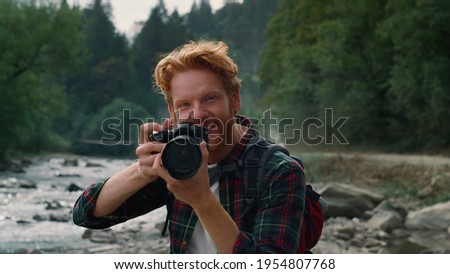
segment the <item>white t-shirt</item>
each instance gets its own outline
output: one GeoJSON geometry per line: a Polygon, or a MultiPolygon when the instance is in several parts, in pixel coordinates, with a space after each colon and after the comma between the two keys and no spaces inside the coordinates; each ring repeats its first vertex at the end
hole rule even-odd
{"type": "MultiPolygon", "coordinates": [[[[195,228],[186,253],[191,254],[217,254],[217,249],[213,241],[208,233],[204,228],[201,222],[197,221],[195,228]]],[[[218,180],[211,185],[211,190],[217,199],[219,200],[219,187],[218,180]]],[[[208,168],[212,168],[216,166],[216,164],[212,165],[209,165],[208,168]]]]}

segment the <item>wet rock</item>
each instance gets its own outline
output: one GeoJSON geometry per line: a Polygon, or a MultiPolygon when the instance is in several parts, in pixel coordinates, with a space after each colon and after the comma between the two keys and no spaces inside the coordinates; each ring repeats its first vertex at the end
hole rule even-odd
{"type": "Polygon", "coordinates": [[[15,178],[10,178],[2,180],[0,182],[0,188],[13,188],[14,186],[13,181],[17,181],[17,179],[15,178]]]}
{"type": "Polygon", "coordinates": [[[55,222],[64,222],[62,223],[69,222],[71,219],[71,215],[69,214],[50,214],[49,216],[49,220],[55,222]]]}
{"type": "Polygon", "coordinates": [[[350,223],[345,226],[337,228],[336,230],[338,234],[337,235],[338,238],[341,239],[345,240],[349,240],[354,237],[355,231],[356,230],[353,224],[352,226],[351,223],[350,223]]]}
{"type": "MultiPolygon", "coordinates": [[[[161,232],[163,231],[165,224],[165,222],[160,222],[155,224],[155,228],[159,230],[161,232]]],[[[167,231],[166,232],[167,234],[167,231]]]]}
{"type": "Polygon", "coordinates": [[[364,246],[365,240],[365,239],[362,234],[357,234],[359,235],[354,235],[356,236],[352,238],[349,242],[350,245],[353,246],[358,247],[360,248],[364,246]]]}
{"type": "Polygon", "coordinates": [[[395,229],[390,233],[392,236],[392,238],[401,239],[406,238],[410,236],[410,232],[407,231],[403,229],[395,229]]]}
{"type": "Polygon", "coordinates": [[[168,241],[162,240],[162,239],[160,240],[155,242],[155,241],[151,244],[150,248],[151,253],[158,254],[168,254],[169,252],[169,245],[168,241]]]}
{"type": "Polygon", "coordinates": [[[403,221],[401,215],[395,211],[391,210],[379,210],[370,218],[366,224],[368,228],[376,229],[380,229],[384,231],[389,232],[396,228],[398,228],[402,226],[403,225],[403,221]]]}
{"type": "Polygon", "coordinates": [[[8,167],[8,170],[15,173],[24,173],[26,172],[24,168],[17,166],[12,166],[8,167]]]}
{"type": "Polygon", "coordinates": [[[33,219],[34,220],[39,222],[44,221],[46,221],[50,219],[46,216],[40,215],[41,214],[36,214],[32,217],[33,219]]]}
{"type": "Polygon", "coordinates": [[[392,238],[391,235],[386,232],[381,230],[382,231],[378,231],[375,237],[378,239],[383,240],[388,240],[392,238]]]}
{"type": "Polygon", "coordinates": [[[51,201],[46,201],[44,202],[46,205],[45,209],[48,210],[55,210],[62,209],[64,206],[58,201],[55,200],[51,201]]]}
{"type": "Polygon", "coordinates": [[[98,163],[91,162],[87,162],[86,165],[86,167],[104,167],[102,164],[98,163]]]}
{"type": "Polygon", "coordinates": [[[29,162],[22,159],[12,159],[7,168],[7,170],[8,170],[15,173],[25,173],[25,169],[29,164],[29,162]]]}
{"type": "Polygon", "coordinates": [[[413,231],[409,237],[408,236],[408,241],[413,244],[417,246],[422,246],[423,248],[420,253],[427,251],[427,252],[434,251],[434,252],[446,250],[450,247],[450,238],[447,233],[443,231],[441,232],[430,230],[421,230],[419,231],[413,231]]]}
{"type": "Polygon", "coordinates": [[[20,181],[16,183],[19,188],[30,189],[37,189],[37,187],[36,183],[27,181],[20,181]]]}
{"type": "Polygon", "coordinates": [[[123,247],[117,244],[113,244],[115,245],[103,245],[101,246],[88,249],[86,253],[93,254],[91,253],[100,254],[114,254],[123,253],[121,252],[122,248],[123,247]]]}
{"type": "Polygon", "coordinates": [[[38,248],[34,249],[29,253],[32,254],[44,254],[46,253],[42,250],[38,248]]]}
{"type": "Polygon", "coordinates": [[[430,250],[430,245],[432,245],[434,241],[430,239],[421,238],[426,235],[417,236],[414,231],[409,237],[405,238],[395,238],[390,242],[389,251],[392,254],[420,254],[429,250],[430,250]]]}
{"type": "Polygon", "coordinates": [[[11,217],[3,215],[0,215],[0,221],[2,221],[6,220],[11,219],[11,217]]]}
{"type": "Polygon", "coordinates": [[[27,225],[31,223],[30,221],[19,219],[21,220],[17,220],[16,223],[19,224],[27,225]]]}
{"type": "Polygon", "coordinates": [[[444,249],[442,250],[427,250],[421,253],[424,254],[450,254],[450,249],[444,249]]]}
{"type": "Polygon", "coordinates": [[[407,216],[406,220],[405,225],[408,229],[423,229],[440,230],[444,230],[448,229],[450,222],[450,201],[445,203],[440,203],[411,212],[407,216]]]}
{"type": "Polygon", "coordinates": [[[422,199],[435,196],[439,193],[446,188],[446,186],[450,185],[450,173],[442,173],[444,174],[439,174],[432,176],[430,183],[418,192],[417,196],[422,199]]]}
{"type": "Polygon", "coordinates": [[[26,168],[33,163],[32,162],[30,159],[24,158],[15,158],[17,159],[13,159],[6,163],[0,163],[0,171],[8,171],[16,173],[25,173],[25,168],[26,168]]]}
{"type": "Polygon", "coordinates": [[[383,199],[383,196],[371,191],[366,190],[349,185],[343,184],[333,184],[327,186],[321,193],[322,195],[328,203],[328,210],[326,213],[326,217],[332,217],[343,216],[351,218],[354,217],[363,217],[365,212],[365,211],[374,209],[383,199]]]}
{"type": "Polygon", "coordinates": [[[371,249],[373,250],[371,251],[375,251],[373,249],[375,247],[377,247],[377,249],[376,251],[378,251],[379,247],[384,246],[386,246],[386,243],[382,241],[375,239],[372,238],[367,241],[366,240],[365,246],[366,248],[371,249]]]}
{"type": "MultiPolygon", "coordinates": [[[[78,169],[62,167],[64,159],[59,158],[50,162],[46,159],[39,168],[46,168],[45,172],[39,172],[39,178],[31,174],[19,175],[15,178],[4,177],[0,179],[1,200],[0,221],[5,232],[13,222],[17,230],[25,233],[31,229],[43,227],[36,235],[20,239],[21,243],[8,249],[0,249],[0,254],[4,251],[8,253],[88,253],[129,254],[168,253],[169,237],[161,237],[160,233],[166,212],[158,213],[156,217],[144,216],[113,227],[109,230],[86,230],[82,240],[80,236],[68,235],[74,227],[68,208],[72,206],[77,196],[75,192],[84,189],[82,184],[92,180],[91,174],[96,174],[96,170],[84,168],[90,160],[78,161],[78,169]],[[28,181],[37,180],[39,191],[18,189],[20,180],[28,181]],[[58,169],[62,177],[83,176],[83,182],[72,179],[60,179],[53,176],[58,169]],[[17,220],[14,210],[32,210],[29,214],[17,220]],[[50,247],[38,244],[44,240],[50,247]],[[42,174],[48,174],[50,179],[43,179],[42,174]],[[48,231],[41,236],[41,231],[54,229],[54,231],[48,231]],[[21,203],[29,203],[23,209],[21,203]],[[46,241],[56,241],[51,244],[46,241]],[[80,174],[70,173],[74,171],[80,174]]],[[[327,217],[321,239],[312,252],[321,254],[405,253],[409,254],[426,253],[437,254],[448,253],[450,244],[450,223],[438,230],[425,228],[418,229],[404,226],[406,218],[419,211],[423,202],[416,197],[408,198],[396,196],[380,202],[381,195],[376,194],[371,198],[366,193],[374,194],[373,190],[364,190],[360,187],[350,188],[335,182],[329,183],[321,183],[314,189],[327,191],[330,196],[351,208],[363,206],[367,208],[354,214],[345,214],[344,210],[327,217]],[[340,191],[331,191],[329,185],[339,186],[340,191]],[[350,203],[359,196],[364,202],[350,203]],[[394,218],[395,222],[390,221],[394,218]]],[[[445,173],[432,172],[427,178],[438,193],[443,186],[448,187],[444,177],[438,176],[445,173]]],[[[91,162],[100,161],[104,167],[99,168],[102,174],[109,174],[106,169],[111,167],[108,161],[103,161],[96,158],[91,162]]],[[[442,213],[436,213],[434,218],[443,219],[442,213]]],[[[333,200],[326,197],[328,201],[333,200]]]]}
{"type": "Polygon", "coordinates": [[[36,183],[29,181],[21,180],[17,180],[19,179],[13,177],[11,178],[10,178],[0,181],[0,188],[15,188],[32,189],[36,189],[37,187],[36,183]]]}
{"type": "Polygon", "coordinates": [[[402,222],[404,222],[408,213],[408,210],[403,203],[396,200],[391,199],[388,201],[385,202],[387,203],[380,203],[382,204],[386,204],[387,207],[392,210],[396,212],[401,215],[402,222]]]}
{"type": "Polygon", "coordinates": [[[58,177],[81,177],[81,175],[76,173],[61,173],[60,171],[56,171],[58,172],[55,172],[55,176],[58,177]]]}
{"type": "Polygon", "coordinates": [[[79,186],[74,183],[71,183],[66,189],[66,191],[72,192],[81,191],[83,190],[83,188],[79,186]]]}
{"type": "Polygon", "coordinates": [[[78,166],[78,159],[65,159],[63,165],[63,166],[67,166],[65,167],[69,166],[74,167],[78,166]]]}
{"type": "Polygon", "coordinates": [[[88,239],[93,242],[100,243],[107,243],[112,244],[117,242],[117,239],[114,233],[111,229],[95,230],[88,229],[83,233],[82,238],[84,239],[88,239]]]}

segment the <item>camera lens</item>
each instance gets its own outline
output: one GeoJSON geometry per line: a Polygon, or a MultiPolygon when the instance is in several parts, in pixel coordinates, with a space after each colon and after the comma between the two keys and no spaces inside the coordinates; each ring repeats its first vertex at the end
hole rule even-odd
{"type": "Polygon", "coordinates": [[[168,172],[173,178],[180,179],[187,179],[193,176],[197,171],[200,166],[202,161],[202,157],[198,141],[192,137],[186,136],[178,136],[166,144],[162,156],[163,165],[164,165],[168,172]]]}

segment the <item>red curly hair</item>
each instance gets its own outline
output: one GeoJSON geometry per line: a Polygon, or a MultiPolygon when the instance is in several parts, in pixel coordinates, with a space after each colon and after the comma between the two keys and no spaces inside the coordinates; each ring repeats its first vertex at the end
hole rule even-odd
{"type": "Polygon", "coordinates": [[[228,47],[224,42],[216,41],[210,41],[202,40],[200,41],[191,41],[179,47],[161,59],[157,65],[154,73],[155,83],[160,90],[168,104],[172,104],[171,89],[170,82],[175,73],[193,69],[205,69],[213,72],[217,74],[221,77],[223,84],[230,99],[232,99],[232,91],[240,91],[241,81],[238,77],[238,67],[228,55],[228,47]]]}

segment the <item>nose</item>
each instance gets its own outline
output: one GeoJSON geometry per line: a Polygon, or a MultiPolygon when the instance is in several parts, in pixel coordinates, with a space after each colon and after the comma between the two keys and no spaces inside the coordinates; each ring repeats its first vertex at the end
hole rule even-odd
{"type": "Polygon", "coordinates": [[[189,112],[189,120],[190,120],[194,123],[202,123],[200,122],[207,118],[208,118],[208,112],[200,105],[202,104],[195,104],[193,109],[189,112]]]}

